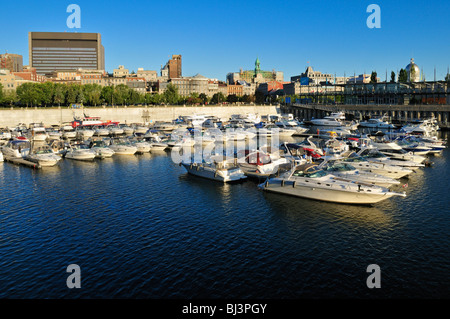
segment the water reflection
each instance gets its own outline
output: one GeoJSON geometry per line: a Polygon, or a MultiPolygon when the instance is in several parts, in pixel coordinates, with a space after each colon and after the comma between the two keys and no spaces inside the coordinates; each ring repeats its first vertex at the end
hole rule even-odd
{"type": "Polygon", "coordinates": [[[391,228],[394,220],[392,216],[376,206],[351,205],[323,202],[291,196],[285,196],[278,194],[264,192],[264,197],[267,203],[280,218],[294,224],[301,224],[306,222],[315,224],[317,223],[321,224],[331,222],[344,223],[348,225],[369,228],[375,227],[385,229],[391,228]]]}

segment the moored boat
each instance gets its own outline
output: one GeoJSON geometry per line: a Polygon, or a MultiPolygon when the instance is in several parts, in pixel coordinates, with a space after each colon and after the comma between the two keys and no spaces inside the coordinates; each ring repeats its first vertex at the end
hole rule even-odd
{"type": "Polygon", "coordinates": [[[286,172],[277,177],[269,178],[258,187],[266,191],[323,201],[350,204],[373,204],[392,197],[393,196],[406,196],[406,194],[392,192],[388,189],[383,187],[349,180],[331,175],[320,169],[315,164],[301,164],[286,172]]]}

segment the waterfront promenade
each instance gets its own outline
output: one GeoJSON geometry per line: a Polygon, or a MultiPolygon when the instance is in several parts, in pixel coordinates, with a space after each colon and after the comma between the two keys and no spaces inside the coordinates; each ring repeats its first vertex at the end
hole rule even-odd
{"type": "Polygon", "coordinates": [[[0,109],[0,127],[14,127],[20,123],[30,124],[43,122],[46,125],[60,125],[61,123],[73,121],[74,115],[82,117],[84,112],[88,116],[95,117],[99,117],[103,120],[117,121],[121,123],[149,123],[157,121],[171,121],[181,116],[188,116],[196,114],[211,115],[227,119],[233,114],[244,114],[253,113],[261,115],[276,114],[280,111],[278,107],[274,105],[228,105],[226,106],[180,106],[116,107],[90,107],[75,109],[67,107],[55,108],[14,108],[0,109]]]}

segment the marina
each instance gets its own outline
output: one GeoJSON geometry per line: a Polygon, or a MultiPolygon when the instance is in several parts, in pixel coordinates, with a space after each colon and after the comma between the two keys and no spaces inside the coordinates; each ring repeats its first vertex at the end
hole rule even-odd
{"type": "MultiPolygon", "coordinates": [[[[442,146],[439,152],[423,154],[421,163],[404,161],[384,155],[374,146],[382,136],[386,143],[394,143],[398,135],[354,131],[350,136],[333,134],[333,128],[302,124],[307,130],[291,136],[279,136],[277,151],[270,145],[278,132],[251,135],[241,140],[226,134],[227,119],[223,119],[224,130],[206,136],[207,129],[188,130],[188,125],[173,122],[176,138],[167,137],[167,122],[158,128],[140,123],[141,133],[89,137],[85,140],[61,138],[55,150],[62,159],[50,167],[11,165],[8,155],[0,166],[1,215],[0,266],[7,280],[0,295],[4,297],[26,297],[188,298],[241,298],[364,297],[370,294],[364,284],[367,264],[378,263],[385,270],[383,297],[445,297],[448,292],[448,239],[445,231],[450,226],[446,208],[448,204],[448,131],[438,131],[429,139],[442,146]],[[54,277],[65,277],[59,267],[76,262],[86,272],[85,289],[68,292],[64,284],[55,283],[54,277]],[[214,149],[223,151],[208,157],[202,156],[214,149]],[[138,153],[137,141],[148,143],[138,153]],[[180,162],[174,161],[174,153],[180,156],[180,162]],[[189,158],[182,152],[192,150],[189,158]],[[424,283],[417,288],[417,279],[424,283]],[[420,266],[426,258],[427,267],[420,266]],[[203,136],[212,140],[197,140],[203,136]],[[342,172],[333,176],[333,170],[342,172]],[[240,144],[245,146],[237,153],[240,144]],[[179,141],[169,145],[169,140],[179,141]]],[[[12,140],[26,142],[17,129],[10,131],[12,140]]],[[[13,163],[24,164],[28,160],[16,158],[13,163]]],[[[10,141],[3,139],[3,152],[10,141]]]]}

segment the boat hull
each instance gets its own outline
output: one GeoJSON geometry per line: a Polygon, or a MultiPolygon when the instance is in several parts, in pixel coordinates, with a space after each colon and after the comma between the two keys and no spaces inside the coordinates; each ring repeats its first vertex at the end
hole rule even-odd
{"type": "Polygon", "coordinates": [[[208,179],[226,183],[229,182],[236,182],[244,180],[248,177],[238,168],[232,169],[216,169],[212,167],[205,166],[194,163],[181,163],[184,168],[186,169],[189,174],[208,179]]]}
{"type": "Polygon", "coordinates": [[[282,179],[271,179],[269,183],[262,184],[259,186],[266,191],[299,197],[322,201],[347,204],[374,204],[394,196],[394,193],[389,192],[379,193],[351,192],[335,190],[336,189],[330,190],[323,188],[299,185],[294,185],[292,181],[288,181],[282,184],[282,179]]]}

